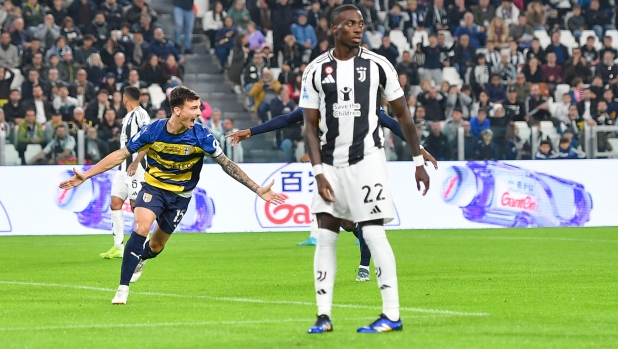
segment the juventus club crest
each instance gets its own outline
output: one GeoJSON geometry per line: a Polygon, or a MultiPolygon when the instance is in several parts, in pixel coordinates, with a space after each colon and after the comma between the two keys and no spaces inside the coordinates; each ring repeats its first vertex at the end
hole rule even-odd
{"type": "Polygon", "coordinates": [[[367,68],[365,67],[357,67],[356,69],[359,75],[358,77],[358,81],[360,82],[364,82],[366,79],[366,74],[367,68]]]}
{"type": "Polygon", "coordinates": [[[352,91],[352,89],[348,87],[345,87],[341,90],[340,91],[341,97],[340,97],[342,101],[350,101],[350,94],[352,91]]]}

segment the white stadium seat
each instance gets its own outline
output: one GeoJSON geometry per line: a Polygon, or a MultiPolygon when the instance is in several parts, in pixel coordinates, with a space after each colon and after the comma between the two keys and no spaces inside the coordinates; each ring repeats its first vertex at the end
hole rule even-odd
{"type": "Polygon", "coordinates": [[[450,31],[446,30],[443,30],[439,31],[439,34],[443,34],[445,38],[445,45],[448,47],[452,47],[454,43],[454,39],[450,31]]]}
{"type": "Polygon", "coordinates": [[[541,132],[545,135],[550,136],[558,135],[558,134],[552,122],[553,121],[541,121],[540,124],[540,128],[541,132]]]}
{"type": "Polygon", "coordinates": [[[278,80],[278,78],[281,72],[281,68],[270,68],[271,73],[274,80],[278,80]]]}
{"type": "Polygon", "coordinates": [[[594,47],[598,50],[602,49],[602,45],[599,39],[596,34],[593,30],[583,30],[579,40],[580,46],[582,46],[586,45],[587,39],[587,38],[591,36],[595,38],[595,42],[594,47]]]}
{"type": "Polygon", "coordinates": [[[456,68],[452,67],[444,67],[443,70],[443,79],[448,82],[452,85],[456,85],[460,87],[463,85],[463,81],[462,81],[458,72],[456,68]]]}
{"type": "Polygon", "coordinates": [[[530,140],[531,130],[528,125],[525,121],[515,121],[514,123],[517,127],[519,131],[519,137],[523,140],[521,141],[525,142],[530,140]]]}
{"type": "Polygon", "coordinates": [[[609,138],[608,141],[610,144],[612,148],[612,152],[618,152],[618,139],[616,138],[609,138]]]}
{"type": "Polygon", "coordinates": [[[272,47],[273,47],[273,32],[272,30],[268,30],[265,37],[266,42],[272,47]]]}
{"type": "Polygon", "coordinates": [[[572,31],[566,30],[560,30],[561,35],[560,38],[560,43],[567,47],[567,48],[571,49],[578,46],[577,42],[576,41],[571,32],[572,31]]]}
{"type": "Polygon", "coordinates": [[[13,144],[7,143],[5,146],[5,165],[21,165],[21,159],[18,154],[13,144]]]}
{"type": "Polygon", "coordinates": [[[553,102],[553,100],[552,98],[548,98],[548,110],[551,115],[555,115],[556,110],[557,108],[557,104],[553,102]]]}
{"type": "Polygon", "coordinates": [[[24,154],[24,158],[26,162],[28,162],[41,151],[42,151],[42,149],[41,145],[37,144],[28,144],[24,154]]]}
{"type": "Polygon", "coordinates": [[[607,30],[605,33],[605,35],[611,37],[612,39],[612,46],[614,49],[618,49],[618,30],[607,30]]]}
{"type": "Polygon", "coordinates": [[[378,11],[377,13],[379,21],[383,23],[384,22],[385,22],[388,12],[386,11],[378,11]]]}
{"type": "Polygon", "coordinates": [[[556,103],[560,103],[564,94],[569,92],[570,90],[570,86],[567,84],[558,84],[556,87],[556,89],[554,95],[554,100],[556,103]]]}
{"type": "Polygon", "coordinates": [[[539,39],[539,42],[542,48],[544,49],[551,44],[551,39],[545,30],[538,30],[534,31],[534,36],[539,39]]]}
{"type": "Polygon", "coordinates": [[[422,43],[424,47],[429,45],[429,40],[427,31],[423,30],[416,30],[414,33],[412,40],[412,44],[411,46],[415,49],[418,43],[422,43]]]}
{"type": "Polygon", "coordinates": [[[373,33],[370,31],[368,31],[364,34],[366,34],[368,40],[371,47],[371,48],[375,49],[379,48],[382,44],[382,35],[378,32],[373,33]]]}

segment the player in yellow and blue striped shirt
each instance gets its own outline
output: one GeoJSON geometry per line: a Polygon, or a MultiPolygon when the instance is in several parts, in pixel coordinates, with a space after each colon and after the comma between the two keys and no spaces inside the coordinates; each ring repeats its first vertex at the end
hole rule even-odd
{"type": "Polygon", "coordinates": [[[112,302],[114,304],[126,304],[131,280],[139,278],[145,261],[156,257],[163,249],[167,241],[182,218],[191,199],[192,191],[198,183],[204,157],[208,155],[221,165],[223,170],[234,179],[246,186],[265,200],[277,205],[284,201],[283,197],[271,190],[274,181],[262,188],[252,180],[233,162],[224,155],[218,142],[210,132],[200,124],[195,124],[195,120],[201,115],[199,94],[181,85],[171,92],[170,101],[172,112],[170,119],[160,120],[142,127],[139,132],[132,137],[126,147],[112,153],[83,174],[73,169],[75,176],[59,184],[62,189],[72,189],[92,177],[116,167],[132,154],[141,151],[147,151],[147,166],[144,183],[135,203],[135,228],[125,246],[121,271],[120,285],[112,302]],[[150,240],[146,241],[150,228],[156,219],[157,225],[150,240]]]}

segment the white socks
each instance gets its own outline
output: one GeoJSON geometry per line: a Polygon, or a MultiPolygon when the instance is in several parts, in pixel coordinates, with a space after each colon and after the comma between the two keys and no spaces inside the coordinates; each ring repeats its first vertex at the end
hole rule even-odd
{"type": "Polygon", "coordinates": [[[112,231],[114,238],[114,246],[119,249],[123,248],[124,232],[124,216],[122,210],[111,210],[112,227],[112,231]]]}
{"type": "MultiPolygon", "coordinates": [[[[363,226],[363,236],[371,252],[377,277],[383,300],[383,312],[390,320],[395,321],[400,319],[399,308],[398,285],[396,271],[396,263],[394,254],[386,236],[384,226],[370,225],[368,226],[363,226]]],[[[316,249],[316,259],[318,254],[316,249]]],[[[318,238],[318,247],[320,242],[318,238]]]]}
{"type": "Polygon", "coordinates": [[[334,286],[337,267],[336,256],[336,245],[339,234],[335,232],[325,229],[317,229],[317,244],[314,259],[314,271],[316,295],[318,310],[318,315],[326,315],[331,316],[333,293],[334,286]]]}
{"type": "Polygon", "coordinates": [[[313,218],[314,218],[311,223],[310,237],[315,238],[317,241],[318,235],[318,228],[317,217],[314,216],[313,218]]]}

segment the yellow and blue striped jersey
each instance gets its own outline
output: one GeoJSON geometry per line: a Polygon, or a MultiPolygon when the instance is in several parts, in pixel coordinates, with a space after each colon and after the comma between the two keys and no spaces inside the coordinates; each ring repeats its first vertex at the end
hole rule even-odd
{"type": "Polygon", "coordinates": [[[147,167],[145,175],[145,183],[175,193],[181,193],[192,191],[198,183],[204,157],[207,153],[210,157],[217,157],[223,153],[219,143],[209,130],[198,123],[191,129],[176,135],[169,133],[166,128],[168,119],[156,120],[151,125],[144,125],[130,140],[126,147],[131,154],[142,151],[147,150],[147,167]]]}

